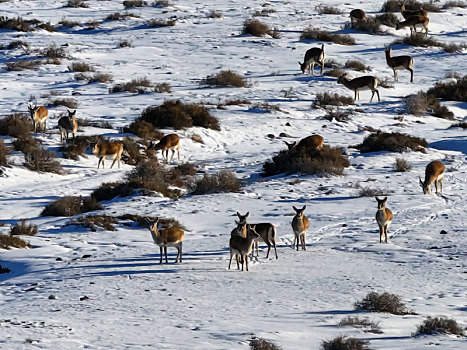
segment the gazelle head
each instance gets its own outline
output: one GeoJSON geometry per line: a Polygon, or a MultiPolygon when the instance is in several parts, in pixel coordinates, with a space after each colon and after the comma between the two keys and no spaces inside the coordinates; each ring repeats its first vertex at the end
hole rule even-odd
{"type": "Polygon", "coordinates": [[[77,110],[71,111],[67,108],[66,107],[68,114],[68,118],[72,119],[75,115],[77,110]]]}
{"type": "Polygon", "coordinates": [[[37,108],[37,106],[36,104],[33,108],[32,104],[28,104],[28,108],[31,118],[34,118],[34,114],[37,108]]]}
{"type": "Polygon", "coordinates": [[[255,239],[261,238],[259,237],[261,236],[257,233],[256,229],[256,225],[247,225],[247,235],[255,239]]]}
{"type": "Polygon", "coordinates": [[[297,209],[294,205],[293,207],[294,211],[295,209],[296,215],[297,216],[301,218],[304,216],[304,212],[306,208],[306,204],[302,209],[297,209]]]}
{"type": "Polygon", "coordinates": [[[157,230],[159,219],[158,217],[153,221],[146,217],[145,216],[145,221],[147,222],[149,230],[152,231],[156,232],[157,230]]]}
{"type": "Polygon", "coordinates": [[[378,203],[378,209],[384,209],[387,201],[387,197],[383,198],[385,199],[380,199],[377,197],[375,197],[375,198],[378,203]]]}
{"type": "Polygon", "coordinates": [[[300,68],[303,74],[304,73],[305,73],[306,70],[308,65],[306,64],[308,63],[304,62],[302,63],[298,61],[299,66],[300,64],[300,68]]]}
{"type": "Polygon", "coordinates": [[[245,215],[241,215],[238,211],[236,214],[238,216],[239,220],[239,222],[235,221],[237,224],[237,225],[241,224],[246,223],[246,221],[249,215],[249,213],[248,211],[245,215]]]}
{"type": "Polygon", "coordinates": [[[344,80],[348,79],[348,75],[347,73],[343,73],[345,74],[341,75],[341,78],[340,76],[337,82],[339,84],[343,84],[343,80],[344,80]]]}
{"type": "Polygon", "coordinates": [[[297,142],[295,141],[291,143],[289,143],[286,141],[283,142],[287,145],[289,151],[293,150],[294,148],[297,144],[297,142]]]}
{"type": "Polygon", "coordinates": [[[431,193],[431,189],[428,183],[425,183],[419,176],[419,183],[422,189],[423,189],[423,193],[425,194],[429,194],[431,193]]]}

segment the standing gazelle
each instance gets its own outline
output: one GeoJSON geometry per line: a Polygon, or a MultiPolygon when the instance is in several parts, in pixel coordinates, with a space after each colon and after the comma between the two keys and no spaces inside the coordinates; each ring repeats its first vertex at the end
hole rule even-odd
{"type": "Polygon", "coordinates": [[[37,105],[33,107],[32,106],[31,104],[28,104],[28,108],[34,127],[34,132],[37,132],[37,126],[39,125],[41,129],[45,131],[46,127],[46,121],[48,117],[48,111],[46,107],[42,106],[37,107],[37,105]]]}
{"type": "Polygon", "coordinates": [[[123,152],[123,145],[118,142],[103,141],[99,141],[99,142],[92,146],[91,149],[92,153],[99,157],[98,170],[101,162],[104,170],[104,163],[105,157],[109,156],[113,157],[113,163],[112,161],[111,169],[118,159],[118,168],[120,168],[120,164],[121,156],[123,152]]]}
{"type": "Polygon", "coordinates": [[[396,25],[396,30],[398,30],[406,27],[410,27],[411,35],[412,35],[414,31],[416,34],[416,27],[419,26],[423,27],[425,30],[425,35],[427,35],[428,31],[429,18],[421,15],[414,15],[402,22],[398,22],[396,25]]]}
{"type": "Polygon", "coordinates": [[[435,184],[436,192],[438,194],[438,182],[439,184],[439,189],[442,194],[442,183],[444,179],[445,172],[445,168],[444,164],[440,161],[436,160],[429,163],[425,170],[425,179],[423,182],[420,177],[420,185],[422,188],[424,194],[431,194],[431,187],[434,181],[435,184]]]}
{"type": "Polygon", "coordinates": [[[78,128],[78,124],[75,117],[76,113],[76,110],[72,112],[68,109],[67,108],[68,116],[61,117],[58,122],[58,127],[60,132],[61,142],[63,143],[64,141],[68,142],[68,137],[69,139],[68,133],[72,133],[74,139],[78,128]]]}
{"type": "Polygon", "coordinates": [[[408,10],[405,8],[405,4],[406,3],[402,4],[400,11],[405,20],[415,15],[420,15],[426,17],[428,17],[428,15],[427,11],[421,8],[418,10],[408,10]]]}
{"type": "Polygon", "coordinates": [[[229,270],[231,267],[231,263],[233,256],[236,256],[237,266],[239,270],[239,262],[241,263],[243,272],[244,268],[244,262],[246,265],[246,271],[248,271],[248,256],[252,251],[253,244],[255,240],[259,238],[259,236],[255,229],[255,225],[249,225],[243,222],[242,226],[246,231],[246,237],[239,235],[231,235],[229,243],[230,251],[229,270]]]}
{"type": "Polygon", "coordinates": [[[371,90],[372,94],[370,102],[372,102],[375,92],[378,97],[378,101],[380,101],[380,97],[379,92],[377,88],[378,83],[378,79],[373,76],[364,76],[356,78],[349,80],[346,72],[337,80],[338,84],[342,84],[348,88],[348,89],[353,90],[355,94],[354,101],[359,100],[359,90],[371,90]]]}
{"type": "Polygon", "coordinates": [[[178,160],[180,160],[180,151],[179,153],[180,145],[180,140],[178,135],[174,134],[170,134],[163,137],[157,144],[152,141],[148,148],[150,150],[154,150],[156,153],[158,150],[162,150],[162,156],[166,163],[168,160],[168,153],[170,149],[172,153],[170,161],[172,161],[176,149],[178,154],[178,160]],[[165,156],[163,155],[165,151],[165,156]]]}
{"type": "Polygon", "coordinates": [[[176,247],[178,252],[176,258],[175,263],[179,262],[182,263],[182,245],[184,238],[184,231],[177,227],[170,227],[166,229],[158,230],[157,226],[160,218],[156,218],[155,221],[150,221],[147,217],[146,219],[151,235],[155,244],[157,244],[160,248],[160,264],[162,264],[162,257],[164,252],[166,264],[168,263],[167,252],[167,247],[172,246],[176,247]]]}
{"type": "Polygon", "coordinates": [[[357,23],[362,22],[366,20],[366,15],[364,11],[359,9],[355,9],[350,12],[351,27],[353,28],[354,27],[354,23],[357,23]]]}
{"type": "Polygon", "coordinates": [[[324,70],[324,61],[326,56],[325,55],[324,44],[322,44],[321,48],[312,48],[306,51],[303,64],[302,62],[298,62],[303,74],[307,71],[311,71],[311,72],[314,77],[314,66],[316,63],[320,65],[321,66],[321,70],[320,74],[322,75],[324,70]]]}
{"type": "Polygon", "coordinates": [[[297,252],[299,249],[299,241],[301,244],[302,250],[306,250],[305,236],[309,227],[309,223],[308,219],[304,215],[304,210],[306,209],[306,205],[301,209],[297,209],[294,205],[293,208],[296,213],[292,221],[292,225],[293,231],[295,235],[294,239],[293,248],[296,243],[297,252]]]}
{"type": "Polygon", "coordinates": [[[409,71],[411,74],[411,83],[413,83],[413,67],[414,61],[413,57],[409,56],[400,56],[392,57],[391,54],[391,47],[386,47],[385,49],[386,61],[389,67],[393,70],[394,74],[394,80],[398,82],[398,70],[404,69],[409,71]]]}
{"type": "MultiPolygon", "coordinates": [[[[255,226],[255,230],[259,235],[258,239],[254,241],[253,253],[256,248],[256,255],[259,256],[259,251],[258,253],[259,245],[259,238],[260,238],[267,244],[268,248],[266,257],[268,259],[271,248],[271,246],[274,247],[276,259],[278,259],[277,251],[276,246],[276,229],[274,225],[270,223],[259,223],[255,224],[251,224],[255,226]]],[[[248,211],[244,216],[237,212],[237,217],[238,215],[239,220],[238,224],[246,223],[246,221],[249,215],[248,211]]]]}
{"type": "Polygon", "coordinates": [[[376,220],[378,224],[380,233],[380,244],[382,241],[383,233],[385,237],[385,242],[388,243],[388,238],[387,231],[388,233],[388,228],[393,218],[393,214],[392,213],[389,209],[385,207],[387,199],[387,197],[381,200],[379,198],[375,197],[378,203],[378,210],[376,213],[376,220]]]}

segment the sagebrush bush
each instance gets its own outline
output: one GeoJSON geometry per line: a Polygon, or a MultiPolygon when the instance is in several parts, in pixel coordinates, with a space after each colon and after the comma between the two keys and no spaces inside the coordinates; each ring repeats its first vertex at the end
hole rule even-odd
{"type": "Polygon", "coordinates": [[[112,79],[112,74],[108,73],[96,72],[98,73],[95,73],[91,76],[86,79],[89,82],[87,83],[92,83],[96,82],[101,83],[109,83],[112,79]]]}
{"type": "Polygon", "coordinates": [[[372,197],[379,196],[377,197],[383,196],[387,196],[388,194],[388,192],[382,189],[377,188],[365,187],[364,187],[359,184],[355,187],[359,189],[358,196],[359,197],[372,197]]]}
{"type": "Polygon", "coordinates": [[[267,102],[263,102],[261,103],[256,103],[250,106],[248,109],[249,112],[262,113],[280,112],[282,111],[280,107],[269,103],[267,102]]]}
{"type": "Polygon", "coordinates": [[[243,35],[250,35],[254,36],[259,37],[267,35],[273,36],[273,30],[266,24],[258,20],[254,19],[249,19],[244,22],[242,32],[243,35]]]}
{"type": "Polygon", "coordinates": [[[14,18],[9,18],[5,16],[0,16],[0,29],[1,29],[26,32],[33,31],[34,27],[30,24],[30,22],[20,17],[14,18]]]}
{"type": "Polygon", "coordinates": [[[126,152],[126,153],[125,157],[121,158],[126,162],[124,163],[132,165],[137,165],[143,162],[147,159],[147,156],[145,152],[141,152],[140,149],[141,148],[139,144],[138,144],[132,139],[128,137],[123,138],[125,139],[120,140],[123,145],[126,152]]]}
{"type": "Polygon", "coordinates": [[[13,40],[5,47],[10,50],[12,49],[19,48],[29,49],[30,45],[26,42],[21,40],[13,40]]]}
{"type": "Polygon", "coordinates": [[[399,20],[398,19],[394,14],[390,13],[384,13],[380,15],[376,15],[376,20],[381,24],[385,25],[389,27],[396,28],[397,24],[399,20]]]}
{"type": "Polygon", "coordinates": [[[78,103],[76,99],[70,98],[57,98],[50,102],[50,105],[55,106],[64,106],[70,109],[77,109],[78,105],[78,103]]]}
{"type": "Polygon", "coordinates": [[[344,68],[354,69],[355,70],[364,72],[372,70],[371,69],[371,67],[367,66],[362,62],[357,60],[349,60],[345,63],[344,68]]]}
{"type": "Polygon", "coordinates": [[[337,44],[346,45],[355,45],[355,40],[351,36],[343,34],[335,34],[331,33],[321,30],[315,28],[309,27],[302,32],[300,36],[300,40],[316,40],[329,42],[333,42],[337,44]]]}
{"type": "Polygon", "coordinates": [[[6,135],[18,138],[29,138],[33,129],[32,123],[30,117],[25,114],[21,113],[14,113],[0,119],[0,135],[6,135]]]}
{"type": "Polygon", "coordinates": [[[107,16],[105,19],[105,21],[114,21],[119,20],[117,21],[126,20],[132,17],[137,17],[135,14],[128,12],[121,13],[117,12],[107,16]]]}
{"type": "Polygon", "coordinates": [[[7,62],[5,63],[7,70],[11,71],[32,70],[36,69],[37,67],[43,63],[44,62],[38,59],[19,59],[13,61],[7,62]]]}
{"type": "MultiPolygon", "coordinates": [[[[150,216],[143,216],[136,214],[126,214],[116,217],[120,220],[129,220],[133,222],[137,223],[138,226],[146,228],[148,227],[148,224],[147,219],[151,221],[155,221],[156,217],[150,216]]],[[[163,228],[174,227],[179,228],[183,230],[186,230],[186,226],[185,228],[180,222],[173,218],[160,218],[159,216],[159,223],[163,228]]]]}
{"type": "Polygon", "coordinates": [[[405,172],[409,171],[412,167],[412,166],[408,161],[403,158],[396,158],[396,160],[394,164],[394,168],[396,172],[405,172]]]}
{"type": "Polygon", "coordinates": [[[457,122],[459,123],[455,123],[450,126],[450,128],[455,127],[459,127],[465,129],[467,128],[467,122],[457,122]]]}
{"type": "Polygon", "coordinates": [[[148,26],[152,28],[168,27],[175,26],[176,22],[176,20],[174,19],[153,19],[148,22],[148,26]]]}
{"type": "Polygon", "coordinates": [[[22,137],[18,138],[12,142],[15,151],[18,151],[23,153],[27,153],[41,146],[41,144],[40,140],[31,136],[26,136],[28,137],[22,137]]]}
{"type": "Polygon", "coordinates": [[[366,20],[364,21],[358,21],[353,23],[349,23],[344,27],[349,28],[351,28],[358,31],[366,32],[371,34],[375,34],[382,33],[381,27],[381,24],[377,18],[372,16],[367,16],[366,20]]]}
{"type": "Polygon", "coordinates": [[[429,146],[425,139],[419,138],[396,132],[387,133],[378,131],[372,133],[364,139],[363,143],[356,147],[363,153],[381,151],[402,152],[407,149],[417,150],[419,151],[429,146]]]}
{"type": "Polygon", "coordinates": [[[101,137],[95,136],[77,136],[68,141],[66,145],[61,146],[58,150],[62,152],[64,159],[69,159],[78,160],[80,156],[84,156],[88,147],[91,143],[95,143],[99,141],[101,137]]]}
{"type": "Polygon", "coordinates": [[[341,148],[324,145],[321,149],[308,152],[301,152],[285,150],[281,151],[263,164],[263,176],[271,176],[284,173],[287,174],[295,173],[310,174],[319,174],[342,175],[344,168],[349,166],[350,164],[347,159],[343,156],[343,152],[341,148]]]}
{"type": "Polygon", "coordinates": [[[454,115],[446,106],[442,106],[437,98],[433,94],[422,92],[420,92],[414,95],[410,95],[406,100],[407,112],[419,116],[423,115],[424,113],[428,113],[436,117],[446,119],[453,119],[454,115]]]}
{"type": "Polygon", "coordinates": [[[121,40],[118,44],[117,47],[122,48],[129,47],[133,47],[133,45],[131,41],[124,39],[125,40],[121,40]]]}
{"type": "Polygon", "coordinates": [[[353,105],[354,103],[353,99],[350,97],[340,95],[336,93],[325,92],[323,93],[317,93],[316,98],[316,105],[321,106],[321,107],[329,105],[334,106],[338,106],[353,105]]]}
{"type": "Polygon", "coordinates": [[[220,130],[219,122],[215,117],[210,114],[209,110],[202,106],[194,104],[185,104],[178,100],[168,100],[159,106],[146,108],[142,113],[139,119],[145,121],[152,123],[156,128],[167,127],[172,127],[175,129],[181,129],[196,126],[218,130],[220,130]]]}
{"type": "Polygon", "coordinates": [[[157,93],[170,93],[171,91],[171,85],[168,83],[155,83],[153,87],[153,91],[157,93]]]}
{"type": "Polygon", "coordinates": [[[104,208],[92,197],[84,198],[84,199],[80,196],[67,196],[58,199],[55,201],[47,205],[42,211],[41,216],[62,216],[66,217],[73,216],[79,214],[96,210],[100,210],[104,208]]]}
{"type": "Polygon", "coordinates": [[[146,78],[137,78],[128,82],[121,84],[114,85],[110,90],[111,93],[117,93],[125,91],[133,93],[144,93],[153,89],[153,84],[146,78]]]}
{"type": "Polygon", "coordinates": [[[98,227],[108,231],[116,231],[114,225],[118,223],[118,221],[115,217],[107,215],[101,214],[103,215],[90,215],[82,216],[68,222],[67,225],[77,225],[82,226],[86,228],[89,228],[92,232],[96,232],[98,227]]]}
{"type": "Polygon", "coordinates": [[[64,7],[79,8],[87,8],[89,7],[86,1],[82,0],[68,0],[64,7]]]}
{"type": "Polygon", "coordinates": [[[210,175],[206,174],[201,178],[196,181],[195,188],[193,194],[197,195],[202,194],[215,193],[238,192],[240,188],[241,184],[240,180],[236,177],[235,173],[228,170],[222,170],[217,173],[211,174],[210,175]]]}
{"type": "Polygon", "coordinates": [[[329,340],[323,340],[321,344],[321,349],[324,350],[370,350],[369,341],[359,339],[341,335],[333,339],[329,340]]]}
{"type": "Polygon", "coordinates": [[[353,317],[349,316],[344,318],[337,324],[340,326],[348,326],[362,329],[366,332],[377,333],[382,333],[381,329],[379,325],[379,322],[372,321],[368,318],[361,318],[357,316],[353,317]]]}
{"type": "Polygon", "coordinates": [[[259,10],[254,12],[253,15],[253,16],[258,17],[268,17],[269,15],[269,14],[277,12],[275,11],[277,10],[270,8],[265,8],[260,11],[259,10]]]}
{"type": "Polygon", "coordinates": [[[384,2],[382,7],[382,11],[387,12],[400,12],[402,3],[403,4],[405,4],[406,10],[417,10],[421,9],[424,5],[420,2],[415,0],[389,0],[384,2]]]}
{"type": "Polygon", "coordinates": [[[414,312],[408,309],[402,301],[398,295],[393,294],[385,292],[381,293],[374,292],[370,292],[361,301],[354,304],[356,310],[357,310],[386,313],[397,315],[403,315],[414,314],[414,312]]]}
{"type": "Polygon", "coordinates": [[[210,18],[216,19],[221,18],[223,17],[222,13],[218,11],[212,10],[211,10],[208,16],[210,18]]]}
{"type": "Polygon", "coordinates": [[[407,35],[403,38],[401,39],[397,39],[390,44],[390,46],[396,45],[398,44],[414,46],[419,47],[443,47],[444,44],[438,41],[432,37],[428,36],[423,33],[419,32],[415,33],[413,33],[409,35],[407,35]]]}
{"type": "Polygon", "coordinates": [[[126,8],[136,7],[140,7],[147,6],[147,2],[146,1],[138,0],[125,0],[127,1],[123,1],[123,6],[126,8]]]}
{"type": "Polygon", "coordinates": [[[30,248],[30,244],[26,242],[20,238],[15,236],[7,235],[0,235],[0,249],[21,248],[30,248]]]}
{"type": "Polygon", "coordinates": [[[68,20],[65,18],[58,22],[58,26],[59,25],[66,28],[71,28],[76,27],[81,25],[80,22],[79,22],[68,20]]]}
{"type": "Polygon", "coordinates": [[[429,94],[431,94],[438,98],[451,101],[456,101],[467,102],[467,74],[462,77],[459,76],[456,80],[449,82],[440,82],[426,92],[429,94]]]}
{"type": "Polygon", "coordinates": [[[128,127],[124,127],[123,131],[126,133],[132,133],[137,136],[143,139],[154,140],[158,140],[162,138],[164,134],[154,127],[152,123],[142,120],[134,120],[128,127]]]}
{"type": "Polygon", "coordinates": [[[447,334],[451,334],[463,336],[464,335],[464,331],[458,324],[456,320],[448,318],[444,316],[435,317],[434,318],[430,317],[426,318],[417,328],[416,335],[425,334],[429,335],[442,333],[447,334]]]}
{"type": "Polygon", "coordinates": [[[48,58],[56,59],[67,58],[68,54],[65,48],[57,46],[58,45],[54,44],[42,50],[42,55],[48,58]]]}
{"type": "Polygon", "coordinates": [[[442,44],[443,51],[447,53],[462,53],[464,49],[466,49],[467,48],[467,44],[463,43],[458,44],[456,43],[446,43],[442,44]]]}
{"type": "Polygon", "coordinates": [[[38,229],[37,225],[31,224],[26,224],[26,220],[24,219],[23,219],[12,227],[10,231],[10,235],[24,235],[33,236],[37,234],[38,230],[38,229]]]}
{"type": "Polygon", "coordinates": [[[24,165],[30,170],[40,172],[48,172],[52,173],[63,174],[64,172],[60,162],[56,159],[56,153],[53,151],[49,151],[41,147],[35,147],[37,148],[32,148],[24,153],[25,162],[24,165]]]}
{"type": "Polygon", "coordinates": [[[246,79],[241,75],[230,70],[225,70],[218,73],[210,75],[203,79],[201,83],[203,84],[217,86],[226,87],[230,86],[237,87],[247,87],[248,83],[246,79]]]}
{"type": "Polygon", "coordinates": [[[316,6],[315,5],[315,9],[318,13],[319,14],[342,14],[343,12],[342,10],[337,7],[333,6],[329,6],[321,4],[316,6]]]}
{"type": "Polygon", "coordinates": [[[73,62],[69,68],[70,71],[79,72],[93,72],[94,70],[94,68],[88,64],[84,62],[73,62]]]}
{"type": "Polygon", "coordinates": [[[342,110],[338,108],[326,108],[326,114],[322,117],[325,119],[331,122],[335,121],[340,122],[346,122],[349,120],[349,116],[354,112],[347,110],[342,110]]]}
{"type": "Polygon", "coordinates": [[[466,2],[462,0],[461,1],[455,0],[457,1],[446,1],[443,7],[446,9],[447,9],[455,7],[463,8],[467,7],[467,3],[466,2]]]}
{"type": "Polygon", "coordinates": [[[3,139],[0,139],[0,166],[8,166],[8,157],[9,151],[4,142],[3,139]]]}
{"type": "Polygon", "coordinates": [[[167,181],[167,172],[161,164],[156,159],[149,159],[134,168],[127,174],[126,178],[130,186],[148,191],[158,192],[167,197],[175,197],[176,191],[171,190],[167,181]]]}
{"type": "Polygon", "coordinates": [[[344,72],[342,69],[335,67],[329,70],[325,71],[324,75],[333,77],[338,78],[345,74],[345,70],[344,72]]]}
{"type": "Polygon", "coordinates": [[[118,196],[122,197],[126,197],[131,195],[137,187],[136,183],[112,182],[107,183],[103,183],[96,189],[91,193],[91,197],[100,202],[106,200],[110,200],[118,196]]]}
{"type": "Polygon", "coordinates": [[[265,339],[261,338],[255,338],[250,341],[249,346],[250,346],[250,350],[281,350],[281,348],[273,343],[265,339]]]}

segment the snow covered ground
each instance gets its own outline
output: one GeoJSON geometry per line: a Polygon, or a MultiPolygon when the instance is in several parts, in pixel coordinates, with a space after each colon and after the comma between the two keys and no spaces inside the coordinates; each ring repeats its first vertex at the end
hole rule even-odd
{"type": "MultiPolygon", "coordinates": [[[[13,272],[0,275],[0,349],[127,349],[247,349],[252,335],[269,339],[286,349],[318,349],[321,341],[343,334],[369,340],[373,349],[462,349],[466,339],[445,335],[412,337],[417,325],[428,316],[446,315],[467,326],[466,240],[467,138],[463,128],[449,128],[453,121],[406,114],[404,96],[430,88],[448,72],[467,72],[466,53],[448,54],[437,48],[395,46],[392,55],[411,54],[415,60],[414,84],[409,84],[409,73],[401,71],[393,89],[380,88],[381,102],[368,103],[371,94],[363,92],[348,123],[330,122],[322,118],[324,110],[311,107],[318,92],[328,91],[350,96],[354,94],[329,76],[303,76],[298,66],[306,50],[322,43],[298,41],[301,31],[308,26],[350,34],[358,44],[349,47],[326,42],[327,57],[343,64],[349,59],[357,59],[372,67],[371,75],[393,78],[384,58],[384,46],[410,31],[385,28],[387,35],[369,35],[342,28],[349,21],[348,11],[360,7],[372,16],[381,10],[382,1],[326,2],[343,10],[343,15],[318,15],[315,6],[321,2],[307,0],[273,1],[172,1],[169,7],[145,7],[128,9],[140,17],[122,21],[104,21],[94,31],[77,27],[56,32],[41,30],[25,33],[1,30],[1,42],[5,45],[14,40],[27,41],[33,50],[66,43],[71,58],[58,65],[42,65],[36,70],[2,71],[0,115],[26,111],[29,100],[43,105],[56,96],[76,98],[79,118],[110,122],[117,130],[80,127],[79,135],[100,133],[119,138],[118,130],[138,117],[143,109],[168,99],[212,103],[237,98],[279,106],[282,112],[254,113],[245,105],[210,111],[220,120],[221,132],[194,127],[181,132],[181,162],[193,162],[209,173],[228,168],[246,182],[239,193],[187,196],[175,201],[162,197],[133,196],[104,202],[106,215],[130,213],[177,218],[186,228],[183,264],[158,265],[159,248],[153,244],[148,230],[120,225],[115,232],[89,230],[65,225],[71,218],[39,217],[44,206],[61,196],[88,195],[103,182],[118,181],[132,166],[97,171],[97,158],[90,155],[77,161],[61,159],[67,175],[38,174],[22,167],[22,156],[15,152],[0,181],[0,233],[8,233],[11,225],[24,218],[40,227],[36,237],[24,237],[34,248],[0,251],[0,264],[13,272]],[[345,147],[351,166],[339,177],[297,176],[260,177],[263,162],[285,147],[283,140],[294,141],[314,133],[321,134],[329,145],[345,147]],[[250,212],[250,222],[270,222],[277,226],[279,259],[265,259],[265,249],[252,262],[248,273],[228,269],[228,243],[236,212],[250,212]],[[371,291],[397,293],[417,315],[359,314],[381,323],[382,334],[365,333],[358,329],[336,326],[343,317],[355,314],[353,303],[371,291]],[[395,173],[392,165],[401,154],[386,152],[360,154],[354,147],[370,133],[362,130],[368,126],[385,131],[395,131],[425,138],[431,146],[427,153],[408,152],[401,155],[414,166],[409,172],[395,173]],[[357,184],[390,192],[387,205],[395,215],[389,230],[390,244],[380,244],[375,216],[377,204],[373,197],[358,197],[357,184]],[[418,183],[428,162],[440,158],[447,166],[443,196],[423,195],[418,183]],[[137,77],[172,85],[171,94],[108,94],[110,86],[137,77]],[[307,252],[291,250],[293,206],[307,205],[306,213],[311,223],[307,238],[307,252]],[[252,84],[247,88],[205,88],[199,80],[227,68],[245,75],[252,84]],[[281,31],[281,38],[241,36],[242,23],[264,8],[276,11],[258,19],[281,31]],[[112,84],[77,82],[67,67],[78,59],[114,76],[112,84]],[[177,19],[174,27],[149,28],[144,24],[151,18],[177,19]],[[293,137],[270,139],[265,135],[285,132],[293,137]],[[134,47],[118,48],[121,40],[130,40],[134,47]],[[222,13],[222,19],[209,18],[211,9],[222,13]],[[201,135],[203,143],[192,142],[191,135],[201,135]]],[[[65,1],[12,1],[0,3],[0,16],[34,18],[54,25],[64,19],[80,22],[101,21],[110,14],[124,11],[121,1],[87,1],[89,8],[64,8],[65,1]]],[[[441,13],[430,13],[430,35],[442,42],[466,42],[467,9],[453,8],[441,13]]],[[[55,150],[61,145],[56,124],[63,107],[50,108],[48,133],[37,135],[46,147],[55,150]]],[[[446,102],[458,122],[467,116],[465,103],[446,102]]],[[[24,55],[23,49],[0,50],[1,64],[24,55]]],[[[348,70],[353,77],[364,74],[348,70]]],[[[2,137],[8,145],[12,138],[2,137]]]]}

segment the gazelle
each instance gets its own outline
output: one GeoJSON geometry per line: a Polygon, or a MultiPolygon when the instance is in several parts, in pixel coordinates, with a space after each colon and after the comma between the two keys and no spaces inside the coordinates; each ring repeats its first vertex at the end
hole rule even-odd
{"type": "Polygon", "coordinates": [[[398,82],[398,70],[404,69],[409,71],[411,74],[411,84],[413,81],[413,67],[414,61],[413,57],[409,56],[400,56],[392,57],[391,54],[391,47],[386,47],[385,49],[386,61],[389,67],[393,70],[394,74],[394,80],[398,82]]]}
{"type": "MultiPolygon", "coordinates": [[[[251,224],[255,226],[255,230],[259,235],[262,240],[267,244],[268,248],[266,258],[268,258],[272,246],[274,247],[276,259],[278,259],[277,251],[276,246],[276,229],[274,225],[270,223],[258,223],[256,224],[251,224]]],[[[249,215],[248,211],[244,216],[237,212],[237,217],[238,215],[239,220],[238,224],[245,223],[249,215]]],[[[254,243],[253,252],[256,248],[256,255],[259,256],[258,245],[259,247],[259,238],[254,243]]]]}
{"type": "Polygon", "coordinates": [[[431,187],[434,181],[435,182],[436,193],[438,193],[438,182],[440,191],[442,194],[442,183],[444,179],[445,172],[445,168],[444,164],[440,161],[436,160],[429,163],[425,170],[425,179],[423,182],[420,177],[419,181],[424,194],[431,194],[431,187]]]}
{"type": "Polygon", "coordinates": [[[242,272],[244,269],[244,262],[246,265],[246,271],[248,271],[248,256],[252,251],[254,240],[259,238],[258,234],[255,230],[255,225],[248,225],[245,223],[241,224],[246,228],[247,233],[246,238],[239,235],[232,235],[229,243],[230,251],[229,270],[231,267],[231,263],[233,256],[236,256],[237,266],[239,270],[239,260],[242,266],[242,272]]]}
{"type": "Polygon", "coordinates": [[[350,12],[351,27],[353,28],[355,22],[362,22],[366,20],[366,15],[364,11],[359,9],[355,9],[350,12]]]}
{"type": "Polygon", "coordinates": [[[324,44],[322,44],[321,48],[312,48],[306,51],[303,63],[298,62],[303,74],[307,71],[311,71],[312,75],[314,75],[314,66],[317,62],[321,67],[321,74],[323,74],[324,68],[324,61],[326,56],[325,55],[324,44]]]}
{"type": "Polygon", "coordinates": [[[405,20],[415,15],[420,15],[426,17],[428,17],[428,15],[427,11],[423,9],[415,10],[406,10],[405,5],[405,4],[406,3],[402,4],[400,11],[405,20]]]}
{"type": "Polygon", "coordinates": [[[104,170],[104,161],[105,157],[109,156],[113,157],[113,163],[112,161],[111,169],[118,159],[118,168],[120,168],[120,164],[121,156],[123,152],[123,145],[118,142],[103,141],[99,141],[99,142],[92,146],[91,149],[92,153],[99,157],[98,170],[101,162],[104,170]]]}
{"type": "Polygon", "coordinates": [[[177,150],[178,156],[178,160],[180,160],[180,155],[179,148],[180,150],[179,136],[175,134],[171,134],[164,136],[156,145],[156,143],[152,141],[148,148],[150,150],[154,150],[156,153],[158,150],[162,150],[162,156],[165,161],[168,162],[168,154],[169,150],[172,150],[172,155],[170,160],[171,162],[173,158],[175,153],[175,150],[177,150]],[[164,151],[165,153],[165,158],[164,155],[164,151]]]}
{"type": "Polygon", "coordinates": [[[372,95],[370,101],[371,103],[376,92],[380,102],[380,97],[379,92],[377,88],[378,83],[378,79],[373,76],[364,76],[356,78],[349,80],[346,72],[337,80],[338,84],[342,84],[348,88],[348,89],[353,90],[355,94],[354,101],[359,100],[359,91],[362,90],[368,90],[368,89],[372,91],[372,95]]]}
{"type": "Polygon", "coordinates": [[[388,235],[387,237],[388,228],[393,218],[393,214],[392,213],[389,209],[385,207],[387,201],[387,197],[381,200],[379,198],[375,197],[378,203],[378,210],[376,213],[376,220],[378,224],[380,233],[380,244],[382,241],[383,233],[385,237],[385,242],[388,243],[388,235]]]}
{"type": "Polygon", "coordinates": [[[72,133],[74,139],[78,128],[78,124],[75,117],[76,113],[76,110],[72,112],[68,109],[67,108],[68,116],[61,117],[58,122],[58,126],[60,133],[61,141],[63,144],[64,140],[68,143],[68,133],[72,133]]]}
{"type": "Polygon", "coordinates": [[[427,35],[428,31],[429,18],[425,16],[419,15],[414,15],[402,22],[398,22],[396,25],[396,30],[398,30],[406,27],[410,27],[411,35],[412,35],[414,31],[416,34],[416,27],[419,26],[423,27],[425,30],[425,35],[427,35]]]}
{"type": "Polygon", "coordinates": [[[296,151],[301,152],[299,151],[304,150],[308,152],[321,149],[323,147],[324,143],[324,139],[322,136],[318,135],[315,134],[304,138],[299,141],[297,145],[296,141],[292,143],[287,143],[289,142],[284,141],[288,148],[289,152],[296,151]]]}
{"type": "Polygon", "coordinates": [[[299,240],[302,246],[302,250],[306,250],[305,236],[309,227],[309,223],[308,219],[304,216],[304,212],[306,208],[306,205],[301,209],[297,209],[294,205],[293,208],[296,213],[292,221],[292,228],[295,236],[292,248],[296,243],[297,252],[299,249],[299,240]]]}
{"type": "Polygon", "coordinates": [[[41,129],[45,130],[46,128],[46,121],[48,117],[48,111],[46,107],[42,106],[37,107],[37,105],[33,107],[32,106],[31,104],[28,104],[28,109],[31,117],[33,121],[34,128],[34,132],[37,132],[37,126],[39,125],[41,129]]]}
{"type": "Polygon", "coordinates": [[[179,262],[182,263],[182,245],[184,238],[184,232],[182,229],[175,227],[170,227],[166,229],[159,230],[157,226],[160,218],[156,218],[155,221],[150,221],[147,217],[146,219],[149,225],[148,227],[151,233],[154,243],[160,247],[160,264],[162,264],[162,257],[164,252],[166,264],[168,263],[167,252],[167,247],[172,246],[176,247],[178,252],[176,258],[175,263],[179,262]]]}

